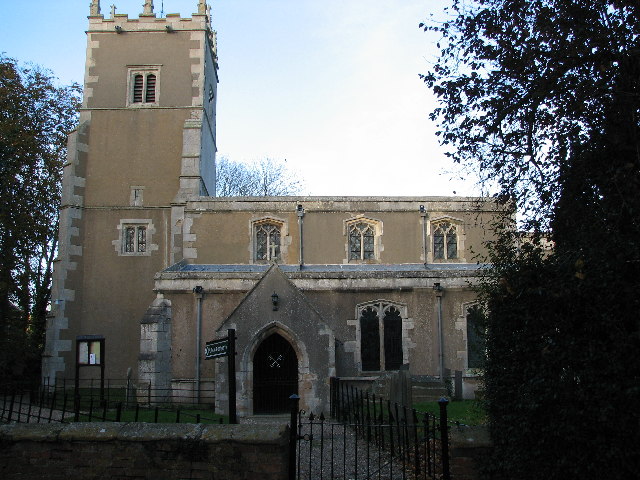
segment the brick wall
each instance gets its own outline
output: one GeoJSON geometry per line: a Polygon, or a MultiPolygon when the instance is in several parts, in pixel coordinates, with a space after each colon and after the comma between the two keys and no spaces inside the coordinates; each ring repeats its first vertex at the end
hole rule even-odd
{"type": "Polygon", "coordinates": [[[75,423],[71,424],[16,424],[0,426],[0,477],[4,480],[28,478],[32,480],[111,479],[116,480],[149,479],[157,480],[200,479],[231,480],[279,480],[287,478],[288,428],[262,425],[216,425],[117,423],[75,423]]]}

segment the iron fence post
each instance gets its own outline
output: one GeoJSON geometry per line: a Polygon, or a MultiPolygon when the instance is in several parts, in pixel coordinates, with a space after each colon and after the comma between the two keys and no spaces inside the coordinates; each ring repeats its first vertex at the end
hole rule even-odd
{"type": "Polygon", "coordinates": [[[444,396],[438,401],[440,410],[440,430],[441,444],[442,466],[443,471],[442,476],[443,480],[450,480],[449,461],[449,447],[448,430],[447,407],[449,402],[444,396]]]}
{"type": "Polygon", "coordinates": [[[296,476],[296,458],[297,436],[298,429],[297,422],[298,415],[299,395],[294,394],[289,397],[291,402],[290,432],[289,445],[288,480],[295,480],[296,476]]]}

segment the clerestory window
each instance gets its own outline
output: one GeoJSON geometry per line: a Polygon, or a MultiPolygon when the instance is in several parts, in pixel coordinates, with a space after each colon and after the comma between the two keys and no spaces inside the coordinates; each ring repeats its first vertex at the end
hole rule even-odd
{"type": "Polygon", "coordinates": [[[433,258],[437,260],[441,260],[458,259],[458,238],[456,226],[449,222],[441,222],[434,225],[433,230],[433,258]]]}
{"type": "Polygon", "coordinates": [[[280,258],[281,240],[281,226],[273,223],[262,223],[255,226],[255,259],[259,261],[276,261],[280,258]]]}
{"type": "Polygon", "coordinates": [[[349,260],[366,260],[375,258],[375,233],[372,225],[363,222],[350,225],[349,230],[349,260]]]}

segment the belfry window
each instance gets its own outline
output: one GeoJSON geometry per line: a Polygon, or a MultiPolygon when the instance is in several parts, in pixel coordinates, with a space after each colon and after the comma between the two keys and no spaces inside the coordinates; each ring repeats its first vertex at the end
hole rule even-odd
{"type": "Polygon", "coordinates": [[[434,225],[433,236],[433,258],[442,260],[445,259],[454,259],[458,258],[458,238],[456,228],[456,226],[448,222],[442,222],[434,225]]]}
{"type": "Polygon", "coordinates": [[[133,96],[133,103],[155,103],[156,99],[156,75],[152,74],[143,75],[137,73],[134,77],[133,96]]]}
{"type": "Polygon", "coordinates": [[[280,258],[281,232],[280,226],[272,223],[262,223],[255,226],[255,259],[261,261],[275,261],[280,258]]]}
{"type": "Polygon", "coordinates": [[[366,260],[375,258],[375,234],[372,225],[363,222],[350,225],[349,230],[349,260],[366,260]]]}
{"type": "Polygon", "coordinates": [[[403,363],[403,349],[402,336],[403,320],[400,312],[400,308],[386,303],[377,303],[360,309],[359,321],[360,331],[360,345],[361,367],[362,371],[398,370],[403,363]]]}
{"type": "Polygon", "coordinates": [[[129,106],[142,106],[157,105],[159,97],[159,79],[160,65],[148,66],[129,66],[129,90],[127,102],[129,106]]]}

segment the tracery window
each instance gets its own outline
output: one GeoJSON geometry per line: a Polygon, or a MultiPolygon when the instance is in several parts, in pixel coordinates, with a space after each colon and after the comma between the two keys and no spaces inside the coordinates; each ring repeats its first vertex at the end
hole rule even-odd
{"type": "Polygon", "coordinates": [[[263,261],[274,261],[280,259],[281,237],[281,226],[273,223],[262,223],[255,226],[255,259],[263,261]]]}
{"type": "Polygon", "coordinates": [[[398,307],[384,303],[377,303],[364,307],[360,312],[359,320],[360,326],[360,343],[361,365],[362,371],[398,370],[403,363],[402,322],[402,316],[398,307]]]}
{"type": "Polygon", "coordinates": [[[454,259],[458,258],[458,240],[456,226],[449,222],[441,222],[433,226],[433,259],[454,259]]]}
{"type": "Polygon", "coordinates": [[[367,223],[362,222],[349,225],[349,260],[366,260],[375,258],[375,234],[373,226],[367,223]]]}
{"type": "Polygon", "coordinates": [[[123,228],[123,253],[135,254],[136,253],[144,253],[147,249],[147,225],[125,225],[123,228]]]}

